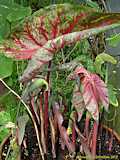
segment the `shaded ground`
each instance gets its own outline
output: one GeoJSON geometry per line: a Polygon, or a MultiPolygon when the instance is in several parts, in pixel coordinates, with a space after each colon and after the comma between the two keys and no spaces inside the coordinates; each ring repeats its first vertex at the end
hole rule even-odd
{"type": "MultiPolygon", "coordinates": [[[[103,128],[100,128],[97,142],[97,159],[101,160],[102,159],[120,159],[120,143],[113,134],[113,137],[110,132],[107,130],[103,128]]],[[[27,151],[28,149],[28,156],[24,156],[27,154],[24,152],[22,154],[21,160],[38,160],[40,159],[39,155],[39,151],[38,146],[36,139],[36,136],[33,128],[29,128],[29,126],[26,131],[27,147],[28,145],[27,151]]],[[[59,149],[58,150],[59,156],[58,154],[57,160],[72,160],[67,154],[59,149]],[[61,151],[61,155],[60,153],[61,151]]],[[[49,156],[49,159],[52,160],[51,156],[49,156]]],[[[84,159],[83,157],[82,159],[84,159]]]]}
{"type": "MultiPolygon", "coordinates": [[[[105,129],[106,128],[100,127],[99,130],[98,138],[97,143],[97,158],[95,159],[102,160],[109,160],[111,159],[116,160],[120,159],[120,142],[110,131],[105,129]]],[[[39,153],[39,150],[37,142],[36,135],[34,129],[30,123],[26,128],[26,132],[24,140],[24,145],[22,146],[21,153],[21,160],[41,160],[39,153]]],[[[63,151],[59,148],[57,148],[57,160],[72,160],[74,159],[70,158],[67,152],[68,151],[63,151]]],[[[6,143],[3,150],[2,160],[5,160],[6,155],[8,147],[10,143],[9,140],[6,140],[6,143]]],[[[52,160],[51,153],[49,152],[51,148],[50,144],[49,142],[48,145],[48,159],[46,160],[52,160]]],[[[78,153],[75,159],[76,160],[80,160],[80,158],[81,157],[83,156],[81,159],[81,160],[86,159],[84,156],[84,155],[79,155],[79,150],[78,148],[78,153]]],[[[56,145],[59,146],[61,145],[56,145]]],[[[50,142],[50,140],[48,141],[50,142]]]]}

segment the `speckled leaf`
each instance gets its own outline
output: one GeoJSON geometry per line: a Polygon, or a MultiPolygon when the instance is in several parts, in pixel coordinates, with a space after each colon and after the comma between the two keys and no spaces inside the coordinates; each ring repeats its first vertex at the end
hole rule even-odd
{"type": "MultiPolygon", "coordinates": [[[[34,76],[40,72],[40,69],[42,72],[42,67],[46,64],[51,60],[52,60],[54,53],[55,53],[61,48],[66,45],[70,45],[73,44],[78,41],[81,40],[88,38],[90,35],[94,35],[111,28],[114,25],[107,25],[109,26],[102,27],[91,29],[86,30],[78,32],[75,32],[63,35],[63,36],[58,37],[53,40],[49,40],[44,46],[44,47],[38,49],[32,58],[32,59],[29,63],[20,80],[21,80],[21,82],[29,81],[34,76]]],[[[115,24],[114,26],[116,26],[115,24]]]]}
{"type": "Polygon", "coordinates": [[[43,65],[47,63],[51,60],[52,60],[54,53],[55,53],[66,45],[70,45],[77,42],[78,41],[85,39],[92,35],[94,35],[115,27],[120,26],[120,13],[103,13],[95,11],[96,10],[86,6],[85,6],[66,4],[59,4],[57,5],[53,5],[40,10],[35,13],[30,19],[28,18],[25,23],[22,31],[17,34],[17,32],[13,34],[11,44],[9,44],[9,41],[5,43],[3,49],[7,55],[11,56],[17,59],[32,59],[28,65],[28,66],[23,75],[21,78],[21,82],[29,81],[34,76],[41,70],[42,70],[43,65]]]}
{"type": "Polygon", "coordinates": [[[73,91],[72,103],[73,107],[75,107],[76,110],[78,115],[78,121],[80,121],[83,113],[85,109],[85,105],[82,93],[81,93],[79,88],[76,84],[73,91]]]}

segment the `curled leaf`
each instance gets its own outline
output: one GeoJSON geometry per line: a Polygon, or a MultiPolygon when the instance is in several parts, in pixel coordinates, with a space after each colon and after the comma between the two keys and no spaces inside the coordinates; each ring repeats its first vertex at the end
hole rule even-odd
{"type": "Polygon", "coordinates": [[[43,89],[47,91],[48,89],[48,84],[46,80],[39,78],[41,79],[37,78],[32,81],[32,82],[28,84],[26,88],[23,92],[22,97],[22,98],[26,103],[28,101],[31,95],[34,96],[38,95],[39,92],[43,89]]]}
{"type": "Polygon", "coordinates": [[[117,62],[117,61],[114,57],[110,55],[105,53],[102,53],[100,54],[96,57],[94,65],[95,65],[96,72],[102,76],[103,76],[103,74],[101,68],[103,63],[105,62],[109,62],[113,64],[116,64],[117,62]]]}
{"type": "Polygon", "coordinates": [[[118,107],[118,102],[117,98],[116,93],[114,90],[113,86],[112,85],[108,85],[108,92],[110,104],[111,104],[116,107],[118,107]]]}
{"type": "Polygon", "coordinates": [[[110,46],[115,47],[120,43],[120,33],[118,34],[112,35],[112,36],[106,39],[106,40],[110,46]]]}

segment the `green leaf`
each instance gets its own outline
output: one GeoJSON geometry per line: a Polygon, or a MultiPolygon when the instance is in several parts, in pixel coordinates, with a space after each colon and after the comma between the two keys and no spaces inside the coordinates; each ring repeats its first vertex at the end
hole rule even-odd
{"type": "Polygon", "coordinates": [[[103,76],[103,73],[101,67],[102,69],[102,64],[104,64],[104,62],[111,62],[109,63],[116,64],[117,62],[117,60],[113,57],[111,55],[104,53],[100,53],[102,54],[99,54],[96,58],[94,63],[96,71],[96,72],[102,76],[103,76]]]}
{"type": "Polygon", "coordinates": [[[11,121],[11,118],[9,113],[4,111],[1,111],[0,114],[0,126],[4,125],[8,122],[11,121]]]}
{"type": "Polygon", "coordinates": [[[99,10],[99,6],[97,2],[93,2],[92,0],[86,0],[87,5],[89,5],[91,7],[99,10]]]}
{"type": "Polygon", "coordinates": [[[7,20],[12,23],[13,22],[18,21],[22,19],[31,14],[31,9],[29,7],[23,8],[24,7],[16,9],[15,9],[11,11],[11,13],[7,16],[7,20]]]}
{"type": "Polygon", "coordinates": [[[89,58],[88,60],[87,58],[87,70],[88,70],[93,73],[95,72],[95,69],[93,61],[89,58]]]}
{"type": "Polygon", "coordinates": [[[3,126],[6,125],[9,121],[10,123],[11,119],[10,114],[4,111],[1,111],[0,114],[0,141],[1,143],[3,139],[8,135],[9,131],[8,129],[3,126]]]}
{"type": "Polygon", "coordinates": [[[11,76],[13,69],[13,60],[7,57],[6,57],[2,54],[0,54],[0,77],[1,79],[11,76]]]}
{"type": "Polygon", "coordinates": [[[106,39],[107,40],[109,45],[113,47],[117,47],[115,46],[119,45],[120,41],[120,33],[118,34],[112,35],[111,37],[106,39]]]}
{"type": "Polygon", "coordinates": [[[9,130],[6,128],[4,128],[4,129],[0,131],[0,144],[2,142],[5,137],[9,134],[9,130]]]}
{"type": "Polygon", "coordinates": [[[4,17],[0,17],[0,40],[2,43],[3,38],[8,36],[10,32],[10,25],[6,20],[4,17]]]}
{"type": "Polygon", "coordinates": [[[118,102],[117,98],[116,93],[114,90],[114,87],[112,85],[108,85],[108,91],[110,104],[111,104],[116,107],[118,107],[118,102]]]}
{"type": "Polygon", "coordinates": [[[6,0],[0,0],[0,36],[3,38],[7,37],[10,33],[12,23],[17,21],[18,22],[31,14],[31,10],[30,7],[24,7],[19,5],[15,3],[12,2],[14,1],[6,0]]]}

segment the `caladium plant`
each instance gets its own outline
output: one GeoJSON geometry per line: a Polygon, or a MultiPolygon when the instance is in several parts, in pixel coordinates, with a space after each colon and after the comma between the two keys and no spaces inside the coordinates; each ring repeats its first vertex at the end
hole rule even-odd
{"type": "MultiPolygon", "coordinates": [[[[59,101],[54,103],[53,107],[51,107],[50,115],[48,114],[49,110],[48,106],[50,105],[49,97],[51,96],[52,87],[50,79],[50,71],[47,72],[47,75],[44,74],[47,81],[43,79],[36,79],[39,73],[43,74],[43,70],[47,63],[49,64],[48,69],[51,70],[52,61],[54,56],[58,51],[66,46],[70,46],[74,44],[79,41],[83,40],[100,33],[115,27],[120,26],[120,13],[104,13],[96,11],[92,8],[85,6],[74,6],[70,4],[60,4],[56,5],[53,5],[40,10],[33,14],[33,16],[26,19],[21,30],[17,31],[12,34],[10,39],[5,41],[1,47],[5,54],[5,55],[10,56],[18,60],[25,60],[30,59],[28,65],[20,79],[21,83],[26,83],[30,81],[25,90],[22,97],[24,101],[30,100],[30,113],[32,114],[35,125],[35,129],[37,134],[38,141],[42,159],[44,159],[44,154],[47,154],[47,141],[48,125],[48,120],[50,121],[52,152],[54,159],[56,156],[56,140],[55,136],[60,136],[63,149],[65,145],[70,153],[74,153],[76,148],[75,143],[75,135],[77,131],[78,136],[82,137],[82,141],[87,139],[83,136],[82,136],[76,124],[76,117],[71,117],[72,127],[75,128],[71,131],[74,133],[71,141],[70,136],[66,130],[70,123],[67,122],[67,128],[63,124],[65,115],[60,111],[60,105],[64,105],[59,101]],[[40,89],[44,86],[42,85],[46,86],[47,91],[40,89]],[[39,112],[35,110],[35,104],[39,108],[39,112]],[[58,129],[59,134],[56,134],[55,129],[58,129]],[[38,96],[41,98],[38,101],[38,96]],[[39,128],[41,133],[39,133],[39,128]]],[[[78,121],[80,121],[85,110],[87,110],[95,121],[93,128],[95,132],[95,138],[97,137],[97,133],[99,117],[99,108],[102,104],[107,111],[108,109],[109,103],[107,86],[101,78],[97,74],[89,72],[84,68],[84,64],[79,63],[78,59],[71,61],[66,65],[62,65],[58,67],[60,70],[68,68],[68,70],[73,70],[68,79],[75,79],[75,85],[73,91],[72,106],[76,110],[72,111],[78,114],[78,121]],[[77,82],[79,79],[79,85],[77,82]]],[[[86,147],[87,144],[82,143],[85,153],[90,153],[89,146],[86,147]]],[[[107,58],[101,60],[99,64],[99,70],[96,66],[96,72],[101,72],[101,63],[107,58]]],[[[95,148],[94,146],[93,154],[95,154],[95,148]]],[[[76,114],[72,114],[70,115],[76,116],[76,114]]]]}

